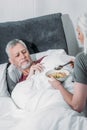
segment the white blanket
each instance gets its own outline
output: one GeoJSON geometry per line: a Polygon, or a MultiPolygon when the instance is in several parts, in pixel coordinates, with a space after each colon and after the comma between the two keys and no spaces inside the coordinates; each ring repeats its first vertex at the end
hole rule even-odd
{"type": "Polygon", "coordinates": [[[3,63],[5,64],[0,64],[0,96],[9,96],[9,94],[7,88],[6,75],[6,73],[7,63],[3,63]]]}
{"type": "MultiPolygon", "coordinates": [[[[49,60],[50,62],[50,66],[48,63],[48,59],[44,59],[45,62],[43,62],[46,68],[44,72],[43,73],[39,73],[35,75],[30,79],[20,83],[16,86],[12,93],[12,97],[14,101],[17,105],[20,108],[24,111],[27,112],[27,116],[12,130],[34,130],[73,130],[86,130],[87,128],[87,118],[84,117],[84,113],[79,113],[71,109],[68,104],[64,101],[62,96],[59,91],[60,90],[56,90],[49,84],[48,79],[45,75],[45,72],[50,69],[51,69],[55,66],[56,62],[54,61],[53,60],[51,65],[51,60],[49,60]]],[[[72,75],[65,81],[64,86],[71,92],[73,92],[73,88],[72,75]]],[[[60,58],[69,60],[69,58],[73,58],[72,57],[68,57],[68,59],[67,58],[67,55],[63,56],[60,58]]],[[[63,62],[59,57],[59,62],[57,58],[57,60],[60,65],[60,60],[62,64],[63,62]]],[[[55,59],[54,57],[52,60],[55,59]]],[[[57,57],[58,59],[58,56],[57,57]]]]}
{"type": "MultiPolygon", "coordinates": [[[[46,82],[46,80],[44,76],[41,77],[41,76],[39,73],[38,76],[33,77],[30,81],[23,82],[23,84],[19,84],[15,90],[14,91],[13,95],[12,95],[15,100],[16,103],[26,111],[27,111],[27,116],[12,130],[20,130],[18,129],[25,130],[64,130],[86,130],[87,128],[87,118],[84,117],[84,113],[79,113],[73,110],[66,104],[61,95],[59,91],[54,89],[49,85],[48,84],[47,86],[48,82],[43,83],[42,81],[45,79],[46,82]],[[35,82],[32,80],[35,79],[35,82]],[[40,85],[39,82],[38,82],[40,79],[40,85]],[[40,78],[39,79],[39,80],[36,79],[40,78]],[[15,92],[17,91],[18,93],[15,92]],[[30,83],[31,82],[33,83],[30,83]]],[[[68,78],[66,82],[67,86],[67,89],[72,92],[72,86],[73,82],[70,86],[69,83],[71,83],[71,77],[68,78]]]]}
{"type": "Polygon", "coordinates": [[[26,112],[22,111],[23,110],[18,109],[10,97],[0,97],[0,130],[13,130],[11,129],[15,128],[15,126],[19,125],[19,124],[23,119],[26,115],[26,112]]]}
{"type": "MultiPolygon", "coordinates": [[[[12,93],[12,97],[14,101],[17,105],[19,108],[24,109],[28,111],[35,111],[39,109],[53,104],[61,101],[64,102],[64,101],[61,95],[59,90],[54,89],[49,83],[48,81],[49,79],[45,74],[49,69],[53,69],[56,65],[61,64],[65,64],[62,62],[66,62],[70,60],[71,58],[70,56],[57,54],[53,54],[51,55],[50,55],[43,59],[42,64],[43,62],[44,68],[45,66],[44,72],[40,73],[36,72],[36,74],[29,79],[20,83],[17,84],[12,93]],[[66,59],[66,61],[63,60],[64,59],[66,59]],[[61,59],[62,57],[62,60],[61,59]]],[[[70,86],[71,85],[71,88],[72,86],[72,77],[69,82],[68,80],[68,84],[66,85],[67,82],[66,82],[64,86],[68,87],[69,87],[70,90],[70,86]],[[70,84],[69,86],[66,86],[69,84],[70,84]]]]}
{"type": "Polygon", "coordinates": [[[0,97],[0,130],[65,130],[86,130],[87,128],[87,118],[81,116],[81,114],[74,111],[66,107],[60,102],[58,105],[56,104],[46,107],[43,109],[41,109],[38,111],[27,112],[16,108],[16,107],[12,101],[11,98],[4,97],[0,97]],[[3,106],[3,110],[2,107],[2,105],[3,106]],[[3,105],[4,104],[4,107],[3,105]]]}

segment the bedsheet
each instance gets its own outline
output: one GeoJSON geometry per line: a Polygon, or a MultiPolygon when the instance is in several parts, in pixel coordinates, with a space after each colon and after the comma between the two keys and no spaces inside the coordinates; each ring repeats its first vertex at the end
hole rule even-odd
{"type": "Polygon", "coordinates": [[[18,129],[25,130],[23,129],[30,130],[65,130],[63,129],[68,130],[86,130],[87,128],[87,120],[86,118],[82,116],[78,113],[69,109],[65,109],[57,106],[56,105],[52,105],[54,106],[51,106],[47,108],[46,108],[43,110],[36,113],[37,112],[30,114],[28,114],[26,118],[13,130],[20,130],[18,129]]]}
{"type": "Polygon", "coordinates": [[[10,97],[0,97],[0,130],[12,130],[14,127],[15,126],[22,120],[25,114],[26,113],[22,114],[24,113],[16,107],[16,106],[10,97]]]}
{"type": "Polygon", "coordinates": [[[74,111],[69,108],[65,107],[64,106],[62,103],[60,103],[57,105],[55,104],[45,108],[38,111],[28,112],[21,110],[17,108],[16,107],[13,103],[11,99],[6,97],[7,98],[0,98],[0,101],[3,103],[8,103],[3,106],[4,109],[1,112],[1,106],[2,104],[0,102],[0,130],[32,130],[65,130],[63,129],[68,130],[86,130],[87,128],[87,118],[82,115],[79,113],[74,111]]]}
{"type": "MultiPolygon", "coordinates": [[[[18,84],[15,88],[12,93],[12,98],[8,97],[0,97],[0,130],[65,130],[86,130],[87,128],[87,119],[84,112],[80,113],[77,112],[71,109],[69,105],[65,102],[62,96],[58,90],[53,89],[50,85],[48,81],[48,79],[45,75],[46,71],[53,68],[56,64],[56,55],[51,58],[55,59],[55,61],[52,61],[52,64],[51,61],[51,59],[46,57],[47,58],[43,60],[43,62],[46,68],[44,72],[42,73],[37,73],[36,75],[32,76],[32,78],[27,80],[23,82],[18,84]],[[50,63],[50,64],[48,64],[48,60],[50,63]],[[2,108],[3,106],[3,110],[2,108]]],[[[69,90],[69,91],[73,93],[73,87],[72,76],[72,72],[71,74],[64,83],[63,82],[65,88],[69,90]]],[[[58,61],[57,64],[60,63],[58,64],[65,62],[71,58],[73,57],[68,57],[67,55],[63,55],[58,61]],[[66,61],[64,60],[63,59],[66,59],[66,61]],[[63,61],[61,61],[62,58],[63,61]]],[[[66,69],[69,69],[69,66],[67,66],[68,68],[66,69]]]]}

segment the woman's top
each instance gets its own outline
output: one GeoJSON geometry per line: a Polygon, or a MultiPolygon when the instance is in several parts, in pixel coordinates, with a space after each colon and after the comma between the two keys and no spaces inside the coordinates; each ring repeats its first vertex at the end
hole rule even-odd
{"type": "Polygon", "coordinates": [[[73,72],[74,77],[74,81],[85,84],[87,84],[87,54],[84,54],[84,52],[82,52],[80,53],[76,56],[74,68],[74,74],[73,72]]]}

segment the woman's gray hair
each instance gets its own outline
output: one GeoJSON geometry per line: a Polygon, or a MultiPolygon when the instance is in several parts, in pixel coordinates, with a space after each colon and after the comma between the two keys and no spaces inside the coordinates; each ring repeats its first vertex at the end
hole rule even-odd
{"type": "Polygon", "coordinates": [[[78,23],[77,24],[80,28],[84,36],[84,53],[87,54],[87,13],[85,13],[78,18],[78,23]]]}
{"type": "Polygon", "coordinates": [[[28,47],[26,45],[22,40],[18,39],[14,39],[12,40],[9,42],[8,42],[5,50],[9,58],[10,56],[10,54],[9,49],[12,48],[18,44],[20,44],[24,46],[26,48],[28,47]]]}

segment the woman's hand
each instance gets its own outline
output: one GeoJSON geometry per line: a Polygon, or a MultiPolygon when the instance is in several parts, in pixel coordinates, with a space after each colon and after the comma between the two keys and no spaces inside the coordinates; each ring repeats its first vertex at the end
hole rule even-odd
{"type": "Polygon", "coordinates": [[[29,74],[27,78],[28,79],[37,72],[42,72],[44,70],[44,66],[40,63],[36,63],[38,64],[32,64],[32,66],[30,68],[29,74]]]}
{"type": "Polygon", "coordinates": [[[52,87],[56,89],[60,89],[60,86],[62,86],[61,82],[52,77],[51,76],[51,80],[49,80],[49,82],[52,86],[52,87]]]}
{"type": "Polygon", "coordinates": [[[70,65],[73,69],[74,67],[74,63],[75,59],[73,58],[69,61],[71,61],[70,65]]]}

